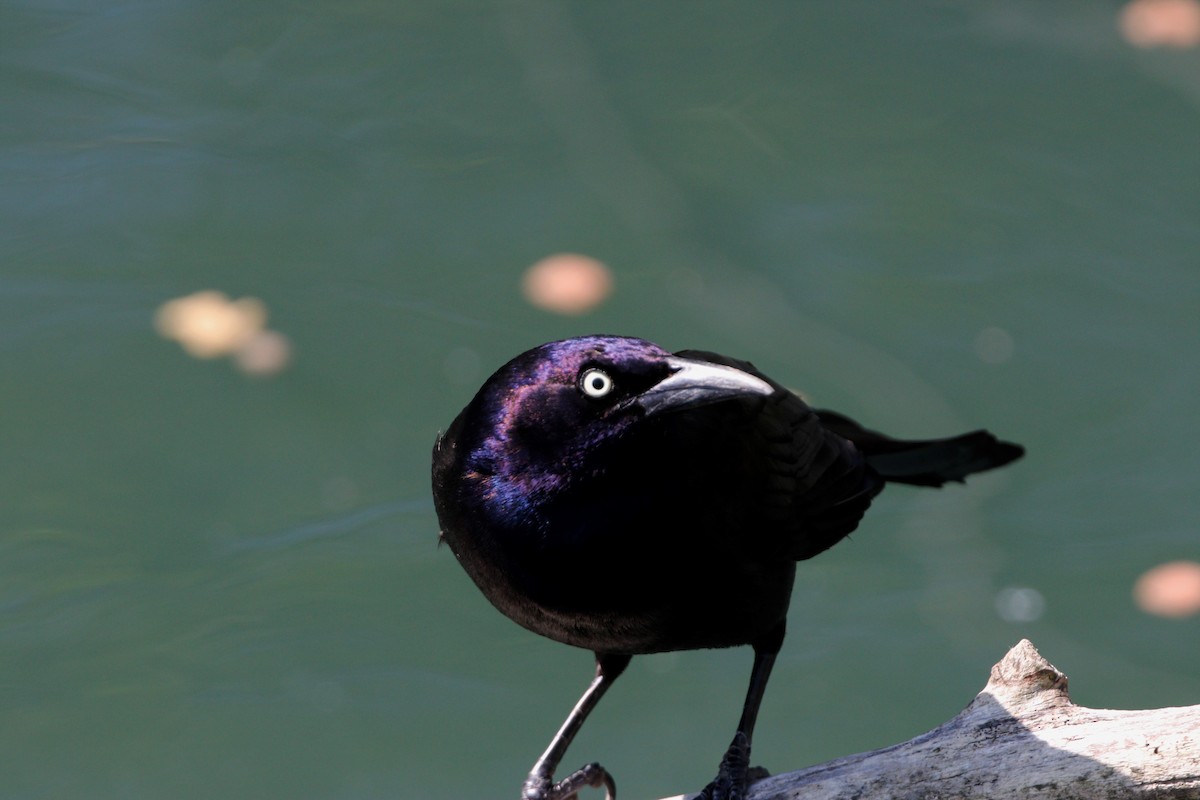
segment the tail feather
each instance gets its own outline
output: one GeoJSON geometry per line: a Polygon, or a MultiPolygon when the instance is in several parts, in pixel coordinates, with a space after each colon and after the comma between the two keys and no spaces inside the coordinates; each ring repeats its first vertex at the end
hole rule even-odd
{"type": "Polygon", "coordinates": [[[1002,466],[1024,455],[1023,446],[1000,440],[988,431],[980,430],[949,438],[926,440],[899,440],[865,428],[837,412],[818,410],[817,414],[823,426],[853,443],[874,470],[887,481],[920,486],[939,487],[950,481],[961,482],[968,475],[1002,466]]]}

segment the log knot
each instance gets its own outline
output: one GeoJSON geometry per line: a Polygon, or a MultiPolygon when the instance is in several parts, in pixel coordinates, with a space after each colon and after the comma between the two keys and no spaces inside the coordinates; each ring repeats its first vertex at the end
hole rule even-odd
{"type": "Polygon", "coordinates": [[[988,683],[984,690],[1006,706],[1031,704],[1046,705],[1070,704],[1067,676],[1042,657],[1029,640],[1021,640],[992,669],[988,683]]]}

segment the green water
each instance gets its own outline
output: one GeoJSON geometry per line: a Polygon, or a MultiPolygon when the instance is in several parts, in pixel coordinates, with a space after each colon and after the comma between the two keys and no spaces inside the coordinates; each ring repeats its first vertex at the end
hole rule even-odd
{"type": "MultiPolygon", "coordinates": [[[[823,404],[900,435],[944,434],[984,425],[1030,448],[1015,467],[942,492],[887,491],[853,539],[802,567],[786,643],[760,722],[754,759],[777,771],[909,738],[955,713],[981,688],[991,664],[1023,636],[1071,676],[1074,698],[1090,706],[1143,707],[1200,703],[1200,618],[1161,620],[1136,610],[1129,591],[1139,573],[1164,560],[1200,558],[1200,414],[1200,51],[1135,51],[1116,34],[1114,5],[1076,2],[872,3],[48,2],[29,0],[0,9],[0,798],[119,798],[515,798],[521,779],[591,674],[590,655],[535,638],[493,611],[437,539],[427,482],[430,444],[492,368],[534,343],[575,333],[617,332],[744,357],[823,404]],[[275,378],[247,378],[226,360],[198,361],[154,332],[153,313],[166,300],[206,288],[261,298],[293,347],[293,363],[275,378]],[[526,265],[560,250],[588,253],[613,267],[616,293],[591,315],[571,319],[531,308],[518,289],[526,265]],[[1006,622],[994,602],[1005,587],[1036,588],[1046,607],[1037,620],[1006,622]]],[[[638,658],[586,726],[566,762],[604,761],[628,800],[696,790],[711,777],[737,717],[751,654],[718,651],[638,658]]]]}

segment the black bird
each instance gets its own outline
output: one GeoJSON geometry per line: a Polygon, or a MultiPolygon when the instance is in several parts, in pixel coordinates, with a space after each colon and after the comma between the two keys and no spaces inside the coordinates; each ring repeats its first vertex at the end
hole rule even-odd
{"type": "Polygon", "coordinates": [[[821,553],[854,530],[872,500],[890,482],[936,487],[1016,460],[1025,451],[982,430],[943,439],[904,442],[864,428],[840,414],[812,409],[796,395],[746,362],[703,351],[668,352],[642,339],[595,335],[552,342],[526,351],[494,373],[433,447],[433,496],[443,538],[483,593],[503,613],[535,633],[595,652],[596,676],[523,784],[522,800],[567,800],[588,784],[616,795],[613,780],[599,764],[591,763],[556,783],[553,774],[584,719],[635,654],[750,645],[755,657],[741,720],[715,780],[700,793],[706,800],[734,800],[745,796],[752,732],[763,692],[783,639],[796,562],[821,553]]]}

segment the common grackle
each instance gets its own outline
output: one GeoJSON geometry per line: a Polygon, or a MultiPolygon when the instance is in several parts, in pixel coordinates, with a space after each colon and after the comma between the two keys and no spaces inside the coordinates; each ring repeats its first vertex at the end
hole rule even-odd
{"type": "Polygon", "coordinates": [[[824,551],[854,530],[871,501],[890,482],[933,487],[1012,462],[1024,449],[981,430],[945,439],[906,441],[883,436],[833,412],[817,410],[746,362],[699,350],[671,353],[637,338],[595,335],[551,342],[519,355],[492,375],[433,447],[432,484],[442,537],[486,597],[502,612],[532,632],[595,652],[596,675],[525,781],[522,800],[567,800],[585,786],[605,787],[610,798],[616,794],[611,776],[594,762],[555,783],[553,773],[585,718],[635,654],[750,645],[755,657],[741,719],[715,779],[699,795],[708,800],[734,800],[745,796],[752,732],[767,680],[783,639],[796,562],[824,551]]]}

